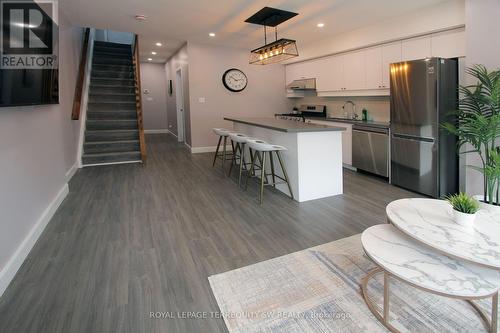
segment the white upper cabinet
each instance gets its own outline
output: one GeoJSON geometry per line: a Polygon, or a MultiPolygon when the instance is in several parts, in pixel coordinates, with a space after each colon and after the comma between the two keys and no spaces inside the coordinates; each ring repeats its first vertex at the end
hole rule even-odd
{"type": "Polygon", "coordinates": [[[335,56],[328,57],[320,59],[317,63],[318,67],[317,76],[317,91],[322,92],[331,92],[351,90],[358,90],[365,89],[365,68],[364,55],[362,51],[358,51],[335,56]]]}
{"type": "Polygon", "coordinates": [[[435,57],[448,58],[461,57],[465,57],[465,30],[460,30],[462,31],[457,31],[440,33],[432,35],[431,40],[432,56],[435,57]]]}
{"type": "Polygon", "coordinates": [[[382,51],[382,78],[381,87],[385,89],[390,88],[390,64],[397,63],[402,61],[402,47],[401,42],[394,42],[396,43],[386,44],[381,47],[382,51]]]}
{"type": "Polygon", "coordinates": [[[321,70],[319,71],[316,82],[317,86],[317,91],[339,91],[343,90],[344,86],[344,72],[343,61],[342,56],[333,56],[319,59],[317,63],[321,70]]]}
{"type": "Polygon", "coordinates": [[[286,84],[288,84],[295,80],[303,78],[311,78],[313,77],[310,68],[311,70],[311,62],[307,61],[306,62],[302,62],[294,64],[288,65],[286,66],[285,70],[286,80],[286,84]]]}
{"type": "Polygon", "coordinates": [[[343,65],[343,79],[344,83],[343,86],[344,90],[361,90],[366,88],[365,67],[365,63],[364,50],[359,51],[347,53],[341,56],[343,65]]]}
{"type": "Polygon", "coordinates": [[[429,36],[414,38],[402,41],[402,61],[407,61],[411,60],[424,59],[432,56],[431,40],[431,36],[429,36]]]}
{"type": "Polygon", "coordinates": [[[365,50],[364,55],[366,75],[366,89],[380,89],[382,86],[382,77],[383,73],[382,68],[382,47],[374,47],[365,50]]]}
{"type": "Polygon", "coordinates": [[[303,63],[297,63],[295,64],[286,65],[285,67],[285,71],[286,85],[287,85],[294,80],[295,80],[300,77],[299,76],[300,66],[303,63]]]}
{"type": "Polygon", "coordinates": [[[316,95],[321,96],[369,96],[388,95],[390,86],[390,64],[395,63],[432,57],[439,57],[448,58],[465,56],[465,41],[464,30],[462,29],[408,39],[340,54],[294,64],[286,65],[286,83],[288,84],[294,80],[302,78],[316,78],[316,95]]]}
{"type": "Polygon", "coordinates": [[[374,90],[375,89],[390,89],[390,64],[402,61],[401,60],[401,42],[395,42],[397,43],[386,44],[382,46],[365,49],[364,53],[366,70],[366,89],[374,90]]]}

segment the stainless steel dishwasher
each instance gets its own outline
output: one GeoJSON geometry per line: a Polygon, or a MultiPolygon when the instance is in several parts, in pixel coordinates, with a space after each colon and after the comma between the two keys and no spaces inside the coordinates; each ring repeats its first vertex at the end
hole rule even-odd
{"type": "Polygon", "coordinates": [[[385,177],[389,177],[389,129],[383,127],[358,124],[354,124],[352,132],[352,164],[355,168],[372,173],[385,177]]]}

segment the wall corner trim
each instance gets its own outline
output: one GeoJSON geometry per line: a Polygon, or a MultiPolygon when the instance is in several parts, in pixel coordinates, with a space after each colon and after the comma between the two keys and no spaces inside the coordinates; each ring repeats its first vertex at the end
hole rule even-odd
{"type": "Polygon", "coordinates": [[[14,253],[0,272],[0,298],[7,288],[26,258],[47,225],[69,192],[69,187],[67,182],[59,191],[55,197],[45,210],[14,253]]]}
{"type": "Polygon", "coordinates": [[[66,173],[65,176],[66,182],[69,182],[71,179],[75,174],[78,169],[79,169],[78,162],[75,162],[66,173]]]}

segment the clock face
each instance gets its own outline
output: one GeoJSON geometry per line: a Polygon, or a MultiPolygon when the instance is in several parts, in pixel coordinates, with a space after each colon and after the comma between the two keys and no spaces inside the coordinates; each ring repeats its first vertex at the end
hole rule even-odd
{"type": "Polygon", "coordinates": [[[246,75],[240,70],[236,69],[233,68],[226,71],[223,76],[222,79],[224,86],[229,90],[234,92],[238,92],[244,90],[248,83],[246,75]]]}

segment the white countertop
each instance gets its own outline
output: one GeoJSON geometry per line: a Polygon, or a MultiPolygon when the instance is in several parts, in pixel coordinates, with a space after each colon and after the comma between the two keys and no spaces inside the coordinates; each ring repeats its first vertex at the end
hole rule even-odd
{"type": "Polygon", "coordinates": [[[453,221],[451,205],[443,200],[413,198],[415,199],[403,199],[392,202],[386,208],[387,217],[393,225],[404,233],[421,242],[444,253],[463,259],[490,267],[500,269],[500,214],[492,210],[481,209],[478,213],[472,228],[459,225],[453,221]]]}
{"type": "Polygon", "coordinates": [[[485,267],[442,255],[405,235],[389,224],[372,226],[364,231],[361,238],[363,247],[367,255],[378,265],[391,274],[424,289],[453,296],[466,298],[471,297],[486,297],[496,292],[500,285],[500,272],[485,267]]]}

